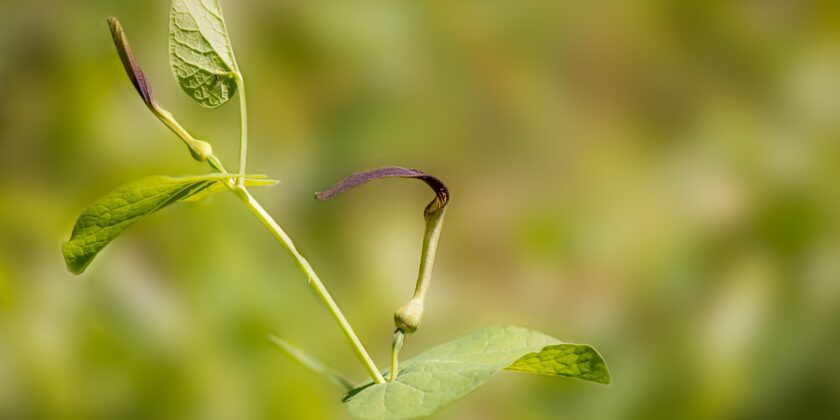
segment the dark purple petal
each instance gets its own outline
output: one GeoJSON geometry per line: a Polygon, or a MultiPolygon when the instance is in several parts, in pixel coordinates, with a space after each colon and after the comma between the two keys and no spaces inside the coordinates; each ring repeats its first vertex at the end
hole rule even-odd
{"type": "Polygon", "coordinates": [[[445,207],[448,203],[450,195],[448,189],[440,179],[415,169],[410,169],[393,166],[388,167],[384,167],[362,172],[355,173],[343,179],[327,190],[323,192],[316,193],[316,197],[320,200],[329,200],[352,188],[376,179],[397,177],[398,178],[412,178],[424,181],[435,192],[436,197],[426,208],[425,212],[428,214],[439,210],[445,207]]]}
{"type": "Polygon", "coordinates": [[[145,74],[137,63],[134,57],[122,27],[117,19],[113,17],[109,17],[107,21],[109,25],[114,43],[125,70],[135,88],[143,99],[147,106],[152,107],[154,103],[154,98],[151,87],[147,79],[145,74]]]}

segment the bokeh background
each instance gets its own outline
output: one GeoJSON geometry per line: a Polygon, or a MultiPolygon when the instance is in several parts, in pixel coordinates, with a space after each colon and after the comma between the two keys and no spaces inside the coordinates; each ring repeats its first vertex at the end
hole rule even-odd
{"type": "MultiPolygon", "coordinates": [[[[419,168],[441,177],[453,192],[423,327],[407,341],[405,356],[491,323],[512,323],[541,330],[567,341],[592,343],[607,357],[615,380],[611,387],[507,372],[439,416],[446,419],[708,419],[839,418],[840,402],[840,4],[829,1],[592,1],[507,0],[410,2],[249,0],[222,1],[238,59],[246,78],[251,122],[251,170],[283,180],[276,188],[255,191],[314,264],[381,367],[388,361],[393,310],[411,296],[423,227],[421,211],[432,195],[421,182],[385,180],[324,204],[311,196],[350,172],[391,164],[419,168]]],[[[144,107],[118,64],[104,18],[118,16],[162,104],[198,137],[210,140],[224,161],[235,167],[238,129],[236,102],[214,111],[201,109],[179,90],[167,66],[167,2],[89,0],[0,2],[0,419],[183,419],[342,418],[340,392],[270,347],[263,335],[273,331],[361,381],[365,373],[285,252],[234,197],[222,194],[200,203],[176,205],[142,221],[106,249],[82,277],[66,272],[59,249],[86,204],[119,184],[147,174],[185,175],[206,171],[144,107]]]]}

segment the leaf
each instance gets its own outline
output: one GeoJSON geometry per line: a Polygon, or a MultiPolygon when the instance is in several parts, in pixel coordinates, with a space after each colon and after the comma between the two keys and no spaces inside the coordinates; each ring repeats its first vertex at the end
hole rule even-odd
{"type": "Polygon", "coordinates": [[[236,75],[238,68],[220,6],[218,0],[171,0],[170,19],[169,50],[171,68],[179,84],[188,95],[205,107],[216,108],[228,102],[235,94],[237,87],[236,75]]]}
{"type": "Polygon", "coordinates": [[[151,86],[145,74],[135,59],[122,26],[114,16],[107,19],[114,43],[123,66],[133,85],[149,108],[154,107],[155,101],[151,86]]]}
{"type": "Polygon", "coordinates": [[[450,196],[448,189],[442,181],[438,178],[416,169],[410,169],[394,166],[389,166],[352,174],[346,177],[325,191],[316,193],[316,197],[320,200],[324,201],[329,200],[357,186],[364,184],[373,180],[391,177],[408,178],[412,178],[422,180],[435,192],[436,196],[434,200],[426,207],[425,212],[427,217],[432,213],[436,212],[444,208],[448,204],[450,196]]]}
{"type": "MultiPolygon", "coordinates": [[[[73,229],[70,240],[61,245],[67,269],[76,275],[82,273],[98,253],[111,241],[141,218],[174,203],[207,196],[211,192],[215,192],[225,188],[223,182],[234,175],[210,174],[205,175],[182,177],[156,176],[147,177],[124,184],[95,201],[80,215],[73,229]]],[[[272,181],[263,179],[254,180],[262,185],[272,181]]]]}
{"type": "Polygon", "coordinates": [[[354,417],[366,419],[395,419],[428,416],[470,393],[485,382],[494,374],[502,369],[574,378],[606,384],[610,383],[610,376],[605,362],[595,349],[587,345],[565,344],[555,338],[533,330],[512,326],[494,326],[484,328],[469,335],[438,346],[400,364],[400,370],[395,381],[382,384],[368,384],[349,392],[344,399],[349,414],[354,417]]]}

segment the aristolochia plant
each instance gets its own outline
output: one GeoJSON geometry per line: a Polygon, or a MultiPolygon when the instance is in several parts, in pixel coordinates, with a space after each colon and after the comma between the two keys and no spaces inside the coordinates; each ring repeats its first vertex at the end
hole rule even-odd
{"type": "Polygon", "coordinates": [[[610,376],[605,362],[595,349],[587,345],[564,343],[540,332],[512,326],[492,326],[436,347],[400,363],[398,357],[407,335],[420,326],[437,246],[450,194],[442,180],[418,170],[388,167],[353,174],[326,191],[315,195],[318,199],[327,200],[368,181],[389,177],[420,179],[433,189],[436,197],[425,207],[424,216],[426,226],[415,293],[409,301],[396,310],[390,370],[382,372],[378,369],[338,306],[310,264],[298,251],[289,236],[250,193],[248,187],[273,185],[277,181],[246,173],[248,132],[244,82],[236,61],[218,0],[172,0],[170,14],[169,54],[172,71],[183,90],[205,108],[215,108],[225,104],[239,91],[241,135],[238,172],[228,173],[208,142],[196,139],[156,102],[148,79],[135,60],[122,27],[114,17],[107,20],[120,59],[132,83],[151,112],[183,141],[194,159],[208,164],[214,173],[179,177],[151,176],[122,185],[91,204],[78,218],[69,240],[62,245],[66,266],[75,274],[81,274],[100,251],[116,237],[141,218],[176,202],[200,200],[217,192],[230,191],[240,200],[292,255],[317,295],[335,320],[370,377],[369,381],[357,385],[338,372],[273,335],[267,337],[289,356],[314,371],[325,375],[345,392],[344,401],[350,416],[369,419],[418,417],[430,415],[471,392],[501,369],[567,377],[608,384],[610,376]]]}

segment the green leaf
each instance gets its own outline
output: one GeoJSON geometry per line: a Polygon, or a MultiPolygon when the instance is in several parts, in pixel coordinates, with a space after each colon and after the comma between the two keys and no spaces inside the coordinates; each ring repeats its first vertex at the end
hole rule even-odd
{"type": "MultiPolygon", "coordinates": [[[[211,193],[225,189],[224,182],[234,175],[209,174],[205,175],[183,177],[153,176],[142,178],[120,186],[94,202],[80,215],[73,229],[71,239],[61,245],[67,269],[76,274],[82,273],[98,253],[111,241],[141,218],[176,202],[203,198],[211,193]]],[[[245,185],[266,185],[274,181],[262,179],[257,176],[249,176],[245,185]]]]}
{"type": "Polygon", "coordinates": [[[220,6],[218,0],[172,0],[170,10],[170,23],[169,46],[171,68],[179,84],[188,95],[205,107],[216,108],[228,102],[235,94],[237,87],[236,75],[238,68],[220,6]]]}
{"type": "Polygon", "coordinates": [[[366,419],[395,419],[428,416],[470,393],[485,382],[494,374],[502,369],[574,378],[606,384],[610,382],[609,371],[603,359],[595,349],[587,345],[565,344],[555,338],[533,330],[512,326],[492,326],[480,330],[469,335],[438,346],[400,364],[400,370],[395,381],[382,384],[368,384],[349,392],[344,399],[349,414],[354,417],[366,419]]]}

